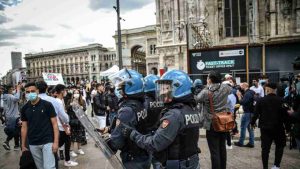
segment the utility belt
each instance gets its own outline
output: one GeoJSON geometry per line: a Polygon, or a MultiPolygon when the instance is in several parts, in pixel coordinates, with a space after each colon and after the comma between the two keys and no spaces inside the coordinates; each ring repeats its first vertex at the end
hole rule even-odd
{"type": "Polygon", "coordinates": [[[149,154],[145,151],[141,150],[140,151],[132,153],[133,152],[126,152],[122,151],[120,155],[121,158],[123,162],[124,164],[124,162],[128,162],[132,161],[137,158],[145,158],[145,159],[149,158],[149,154]]]}
{"type": "MultiPolygon", "coordinates": [[[[193,165],[195,165],[196,162],[200,160],[199,159],[198,154],[195,154],[191,156],[186,159],[176,160],[167,160],[165,165],[163,167],[167,169],[174,169],[187,168],[193,165]]],[[[199,165],[198,163],[197,165],[199,165]]]]}

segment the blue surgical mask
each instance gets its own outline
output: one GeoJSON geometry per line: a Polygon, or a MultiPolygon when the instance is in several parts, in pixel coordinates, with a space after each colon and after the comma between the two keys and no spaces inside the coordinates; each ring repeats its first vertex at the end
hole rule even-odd
{"type": "Polygon", "coordinates": [[[27,95],[26,93],[26,98],[28,101],[32,101],[36,100],[38,95],[36,94],[38,93],[28,93],[27,95]]]}

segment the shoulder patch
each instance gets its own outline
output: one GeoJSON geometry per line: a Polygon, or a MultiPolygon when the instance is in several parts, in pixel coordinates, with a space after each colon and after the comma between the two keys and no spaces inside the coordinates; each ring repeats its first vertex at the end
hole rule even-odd
{"type": "Polygon", "coordinates": [[[161,125],[161,126],[163,129],[167,127],[169,124],[170,123],[169,120],[163,120],[163,121],[161,125]]]}

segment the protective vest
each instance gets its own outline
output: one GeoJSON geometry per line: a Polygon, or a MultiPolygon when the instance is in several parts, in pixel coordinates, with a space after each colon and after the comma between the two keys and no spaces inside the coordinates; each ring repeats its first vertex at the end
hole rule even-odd
{"type": "MultiPolygon", "coordinates": [[[[147,115],[145,112],[144,108],[141,101],[135,100],[124,100],[120,105],[120,109],[124,108],[125,107],[130,107],[135,114],[136,116],[137,121],[133,122],[136,124],[130,124],[135,127],[136,130],[142,134],[146,134],[146,130],[147,131],[145,127],[146,123],[146,119],[147,115]]],[[[125,141],[127,142],[125,147],[121,150],[127,152],[133,156],[146,155],[148,155],[148,153],[144,150],[140,148],[132,141],[129,138],[125,141]]]]}
{"type": "Polygon", "coordinates": [[[181,104],[176,104],[167,110],[172,112],[173,113],[179,113],[183,116],[185,120],[184,122],[185,126],[179,132],[174,141],[165,151],[161,157],[165,156],[163,161],[162,159],[158,160],[163,163],[167,160],[185,160],[192,156],[201,152],[198,146],[200,123],[200,114],[190,106],[189,105],[181,104]]]}
{"type": "Polygon", "coordinates": [[[159,103],[157,102],[152,98],[148,96],[145,96],[144,106],[145,108],[146,113],[147,111],[147,116],[145,120],[146,121],[145,126],[147,134],[148,133],[155,131],[159,127],[161,115],[162,110],[164,107],[163,103],[159,103]]]}

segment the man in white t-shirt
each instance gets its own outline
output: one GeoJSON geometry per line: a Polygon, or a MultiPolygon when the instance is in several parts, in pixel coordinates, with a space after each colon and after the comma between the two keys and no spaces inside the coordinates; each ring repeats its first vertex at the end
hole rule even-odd
{"type": "Polygon", "coordinates": [[[264,90],[262,86],[260,84],[259,86],[258,80],[255,79],[253,80],[252,81],[253,86],[249,89],[255,92],[255,94],[261,98],[262,97],[264,97],[264,90]]]}

